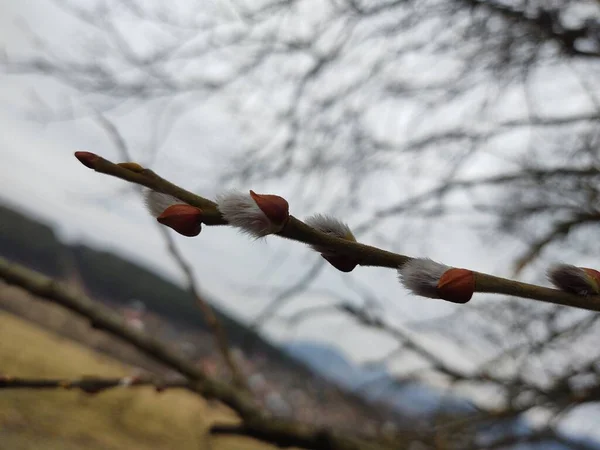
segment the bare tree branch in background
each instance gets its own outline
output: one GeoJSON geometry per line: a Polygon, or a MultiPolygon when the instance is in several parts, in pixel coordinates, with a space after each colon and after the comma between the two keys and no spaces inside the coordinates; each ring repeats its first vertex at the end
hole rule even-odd
{"type": "Polygon", "coordinates": [[[77,389],[89,394],[96,394],[112,388],[123,388],[147,386],[154,387],[158,392],[172,388],[190,388],[190,383],[185,380],[160,380],[145,376],[129,376],[117,378],[104,378],[92,376],[84,377],[77,379],[59,379],[37,378],[24,378],[2,375],[0,378],[0,389],[56,389],[73,390],[77,389]]]}

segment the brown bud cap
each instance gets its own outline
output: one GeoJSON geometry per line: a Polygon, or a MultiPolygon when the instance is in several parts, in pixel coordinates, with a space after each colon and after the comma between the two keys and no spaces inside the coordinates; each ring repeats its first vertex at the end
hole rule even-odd
{"type": "Polygon", "coordinates": [[[588,268],[582,268],[590,282],[590,286],[595,294],[600,294],[600,271],[594,269],[588,268]]]}
{"type": "Polygon", "coordinates": [[[95,164],[100,158],[99,156],[93,153],[85,151],[78,151],[74,153],[75,156],[82,164],[91,169],[94,169],[95,164]]]}
{"type": "Polygon", "coordinates": [[[351,272],[358,264],[355,259],[349,257],[341,255],[329,254],[322,253],[321,256],[337,269],[343,272],[351,272]]]}
{"type": "Polygon", "coordinates": [[[122,163],[118,163],[117,165],[131,171],[138,173],[139,173],[145,170],[144,169],[140,164],[133,162],[126,162],[122,163]]]}
{"type": "Polygon", "coordinates": [[[256,194],[254,191],[250,190],[250,195],[257,205],[272,223],[282,228],[287,222],[289,218],[289,205],[286,199],[276,195],[264,194],[256,194]]]}
{"type": "Polygon", "coordinates": [[[197,236],[201,232],[202,214],[202,210],[198,208],[185,204],[176,204],[165,209],[161,215],[157,217],[157,221],[162,224],[171,228],[180,234],[189,237],[197,236]]]}
{"type": "Polygon", "coordinates": [[[475,289],[475,278],[473,273],[471,270],[456,268],[451,268],[444,272],[440,278],[437,285],[437,290],[441,299],[456,303],[467,303],[471,298],[475,289]]]}

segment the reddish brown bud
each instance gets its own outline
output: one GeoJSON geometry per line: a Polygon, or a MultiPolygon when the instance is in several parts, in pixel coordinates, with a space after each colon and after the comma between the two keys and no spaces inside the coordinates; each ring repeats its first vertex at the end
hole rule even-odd
{"type": "Polygon", "coordinates": [[[189,237],[197,236],[201,232],[202,214],[202,210],[198,208],[185,204],[176,204],[165,209],[161,215],[156,218],[158,222],[171,228],[182,235],[189,237]]]}
{"type": "Polygon", "coordinates": [[[283,227],[287,222],[289,218],[289,205],[286,199],[276,195],[264,194],[256,194],[254,191],[250,190],[250,195],[257,205],[261,210],[273,224],[283,227]]]}
{"type": "Polygon", "coordinates": [[[75,157],[84,165],[89,168],[94,169],[95,164],[100,158],[99,156],[93,153],[85,151],[78,151],[74,153],[75,157]]]}
{"type": "Polygon", "coordinates": [[[122,163],[118,163],[117,165],[131,171],[138,173],[139,173],[145,170],[144,169],[140,164],[133,162],[126,162],[122,163]]]}
{"type": "Polygon", "coordinates": [[[456,268],[450,268],[442,274],[437,284],[437,290],[441,299],[456,303],[466,303],[471,299],[475,289],[475,278],[473,273],[471,270],[456,268]]]}
{"type": "Polygon", "coordinates": [[[596,294],[600,294],[600,271],[594,269],[588,268],[582,268],[586,275],[590,281],[590,285],[595,293],[596,294]]]}
{"type": "Polygon", "coordinates": [[[321,256],[337,269],[343,272],[351,272],[358,264],[355,259],[351,258],[347,256],[330,254],[326,254],[322,253],[321,256]]]}

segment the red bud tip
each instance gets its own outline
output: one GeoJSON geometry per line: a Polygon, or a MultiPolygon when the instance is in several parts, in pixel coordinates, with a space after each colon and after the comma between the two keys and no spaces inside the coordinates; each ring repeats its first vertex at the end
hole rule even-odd
{"type": "Polygon", "coordinates": [[[85,166],[91,169],[95,169],[94,168],[95,163],[101,158],[99,156],[93,153],[85,151],[78,151],[74,153],[75,157],[85,166]]]}
{"type": "Polygon", "coordinates": [[[600,294],[600,271],[594,269],[588,268],[582,268],[582,269],[590,280],[591,284],[591,286],[596,294],[600,294]]]}
{"type": "Polygon", "coordinates": [[[471,299],[475,289],[475,278],[473,273],[471,270],[455,268],[451,268],[443,273],[438,282],[437,289],[441,299],[456,303],[466,303],[471,299]]]}
{"type": "Polygon", "coordinates": [[[350,272],[358,265],[356,261],[346,256],[338,255],[333,255],[321,254],[321,256],[337,269],[341,271],[346,273],[350,272]]]}
{"type": "Polygon", "coordinates": [[[125,162],[123,163],[118,163],[117,165],[121,167],[137,173],[141,173],[144,169],[140,164],[133,162],[125,162]]]}
{"type": "Polygon", "coordinates": [[[256,194],[254,191],[250,190],[250,195],[262,211],[274,224],[284,226],[289,218],[289,205],[286,199],[276,195],[262,194],[256,194]]]}
{"type": "Polygon", "coordinates": [[[185,204],[176,204],[165,209],[161,215],[157,217],[157,221],[162,224],[171,228],[180,234],[189,237],[197,236],[201,232],[202,214],[202,210],[198,208],[185,204]]]}

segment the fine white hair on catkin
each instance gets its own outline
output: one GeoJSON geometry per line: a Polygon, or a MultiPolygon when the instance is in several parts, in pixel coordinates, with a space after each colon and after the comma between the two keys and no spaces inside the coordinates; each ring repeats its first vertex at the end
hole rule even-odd
{"type": "Polygon", "coordinates": [[[166,209],[173,205],[178,204],[184,204],[186,203],[170,195],[162,193],[149,189],[144,189],[144,202],[146,207],[150,213],[153,217],[157,217],[161,215],[166,209]]]}
{"type": "Polygon", "coordinates": [[[272,232],[272,227],[271,222],[264,212],[260,208],[255,201],[249,194],[236,191],[228,191],[217,196],[216,201],[220,212],[230,225],[239,229],[243,232],[258,238],[266,236],[272,232]]]}
{"type": "Polygon", "coordinates": [[[346,239],[353,234],[352,233],[348,225],[333,216],[321,214],[316,214],[305,219],[306,224],[326,234],[337,237],[346,239]]]}
{"type": "Polygon", "coordinates": [[[551,266],[547,272],[547,277],[552,284],[561,290],[580,295],[588,295],[596,293],[597,290],[588,276],[582,268],[572,265],[559,263],[551,266]]]}
{"type": "Polygon", "coordinates": [[[398,271],[398,277],[400,281],[405,287],[416,295],[432,298],[439,298],[437,287],[439,281],[441,277],[450,267],[427,258],[415,258],[404,264],[398,271]]]}

